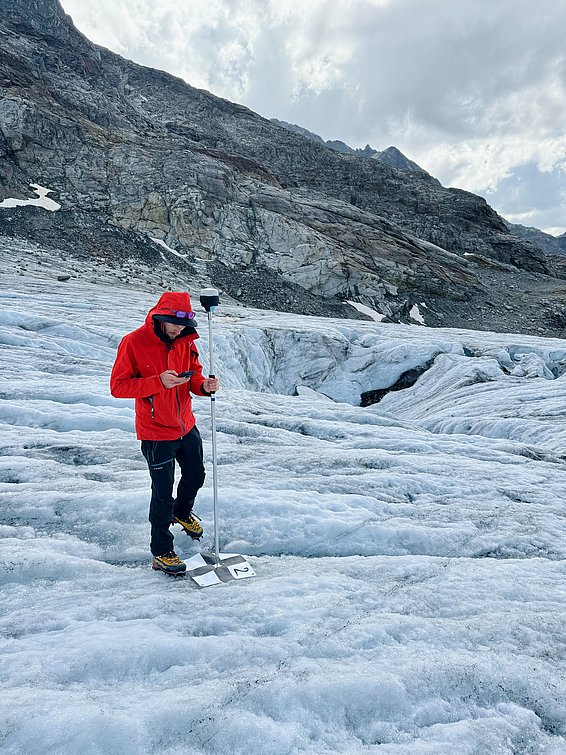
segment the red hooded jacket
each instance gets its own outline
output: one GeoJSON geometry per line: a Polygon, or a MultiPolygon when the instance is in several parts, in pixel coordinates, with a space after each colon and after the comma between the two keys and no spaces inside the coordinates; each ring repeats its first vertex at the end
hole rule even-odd
{"type": "Polygon", "coordinates": [[[154,315],[169,315],[175,311],[192,312],[189,294],[184,292],[167,292],[161,296],[156,306],[149,311],[143,326],[125,336],[119,345],[110,380],[111,395],[120,398],[135,398],[136,433],[139,440],[175,440],[187,434],[196,423],[192,408],[191,392],[198,395],[208,395],[202,387],[205,380],[198,357],[198,352],[194,342],[199,337],[193,325],[186,327],[178,337],[171,341],[163,337],[159,322],[153,320],[154,315]],[[191,370],[195,373],[185,384],[167,389],[162,384],[160,376],[167,369],[178,373],[191,370]]]}

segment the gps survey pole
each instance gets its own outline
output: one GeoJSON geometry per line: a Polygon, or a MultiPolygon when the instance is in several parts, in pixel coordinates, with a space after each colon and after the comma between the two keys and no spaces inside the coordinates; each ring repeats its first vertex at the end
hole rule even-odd
{"type": "MultiPolygon", "coordinates": [[[[216,436],[216,419],[215,396],[214,392],[210,394],[211,406],[212,440],[214,541],[214,553],[202,552],[187,560],[187,573],[198,585],[204,587],[256,575],[251,566],[242,555],[230,553],[220,553],[219,544],[218,499],[216,436]]],[[[214,368],[213,335],[212,330],[212,314],[219,304],[219,293],[217,289],[207,288],[200,292],[200,303],[207,313],[209,342],[209,377],[215,377],[214,368]]]]}
{"type": "MultiPolygon", "coordinates": [[[[210,396],[211,404],[212,447],[213,483],[213,500],[214,504],[213,508],[214,518],[214,549],[216,563],[220,562],[219,551],[218,505],[217,459],[216,446],[216,428],[215,395],[213,391],[210,396]]],[[[213,343],[212,328],[212,314],[219,304],[219,291],[210,287],[201,291],[200,296],[200,302],[207,313],[209,342],[209,377],[215,378],[214,365],[213,343]]]]}

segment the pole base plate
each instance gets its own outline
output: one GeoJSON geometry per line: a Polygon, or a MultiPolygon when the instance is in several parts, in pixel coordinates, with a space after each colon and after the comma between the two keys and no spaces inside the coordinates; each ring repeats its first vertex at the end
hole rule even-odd
{"type": "Polygon", "coordinates": [[[194,580],[199,586],[203,587],[220,584],[255,576],[255,572],[243,555],[220,552],[218,562],[214,553],[204,551],[193,556],[185,562],[187,567],[186,574],[194,580]]]}

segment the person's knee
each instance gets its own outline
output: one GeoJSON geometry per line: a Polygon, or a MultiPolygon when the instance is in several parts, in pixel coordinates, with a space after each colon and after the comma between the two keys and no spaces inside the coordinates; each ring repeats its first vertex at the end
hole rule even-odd
{"type": "Polygon", "coordinates": [[[156,527],[169,527],[172,521],[173,515],[173,509],[174,505],[172,499],[170,505],[150,506],[149,515],[149,522],[156,527]]]}
{"type": "Polygon", "coordinates": [[[204,484],[206,476],[206,472],[205,471],[204,466],[199,469],[197,474],[196,477],[196,483],[198,486],[198,488],[201,488],[204,484]]]}

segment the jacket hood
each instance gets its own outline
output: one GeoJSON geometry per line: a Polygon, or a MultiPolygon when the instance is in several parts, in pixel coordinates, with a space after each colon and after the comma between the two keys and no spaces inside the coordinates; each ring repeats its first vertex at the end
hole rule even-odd
{"type": "Polygon", "coordinates": [[[167,292],[162,294],[157,303],[148,313],[146,320],[146,324],[153,329],[156,321],[164,321],[186,326],[179,337],[193,334],[197,338],[196,329],[198,325],[194,317],[188,318],[185,316],[178,317],[176,312],[193,313],[190,296],[187,292],[167,292]]]}

